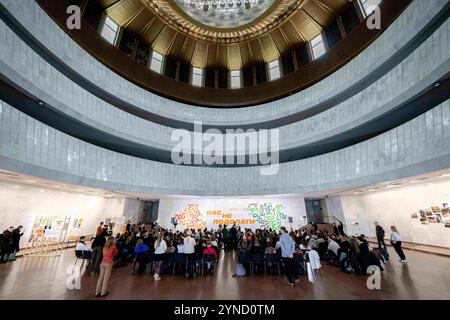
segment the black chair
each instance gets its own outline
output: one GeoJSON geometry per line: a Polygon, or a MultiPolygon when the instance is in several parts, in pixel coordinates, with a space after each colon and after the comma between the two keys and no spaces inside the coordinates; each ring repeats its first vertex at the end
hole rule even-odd
{"type": "Polygon", "coordinates": [[[202,277],[204,273],[204,268],[205,264],[208,265],[212,265],[212,268],[214,268],[216,259],[215,260],[215,256],[212,254],[206,254],[202,256],[201,271],[202,277]]]}
{"type": "Polygon", "coordinates": [[[266,274],[267,273],[265,256],[264,253],[259,253],[253,253],[252,262],[252,269],[253,267],[252,273],[255,273],[257,264],[258,265],[263,265],[264,267],[264,274],[266,274]]]}
{"type": "Polygon", "coordinates": [[[163,268],[163,272],[169,270],[170,270],[175,261],[174,261],[176,253],[165,253],[163,268]]]}
{"type": "Polygon", "coordinates": [[[176,267],[178,265],[180,265],[184,267],[185,270],[186,262],[186,258],[184,253],[176,253],[174,254],[173,265],[173,275],[175,275],[176,267]]]}
{"type": "Polygon", "coordinates": [[[238,255],[238,263],[239,263],[245,266],[247,264],[249,265],[250,269],[249,269],[251,273],[253,271],[252,262],[250,254],[245,252],[240,252],[238,255]]]}
{"type": "Polygon", "coordinates": [[[74,269],[78,261],[78,260],[82,260],[82,262],[81,266],[83,266],[86,260],[88,261],[87,266],[89,266],[92,257],[92,253],[91,251],[75,250],[75,254],[76,260],[73,266],[73,270],[74,269]]]}
{"type": "Polygon", "coordinates": [[[137,253],[133,267],[133,273],[136,273],[136,265],[138,265],[138,269],[137,273],[140,274],[144,273],[146,271],[147,265],[149,261],[150,252],[148,251],[144,252],[142,252],[138,254],[137,253]]]}
{"type": "Polygon", "coordinates": [[[301,275],[300,276],[305,274],[306,268],[305,262],[303,256],[303,255],[298,254],[294,254],[293,257],[293,264],[297,275],[301,275]]]}
{"type": "Polygon", "coordinates": [[[277,269],[278,274],[281,274],[280,269],[280,263],[279,265],[280,260],[278,254],[266,254],[265,257],[266,264],[269,266],[269,270],[271,270],[274,265],[278,268],[277,269]]]}

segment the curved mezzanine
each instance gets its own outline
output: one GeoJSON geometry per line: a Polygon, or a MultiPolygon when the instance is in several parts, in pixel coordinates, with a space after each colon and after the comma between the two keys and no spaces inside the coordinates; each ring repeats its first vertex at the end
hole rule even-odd
{"type": "Polygon", "coordinates": [[[25,8],[32,9],[32,14],[27,14],[26,10],[12,1],[2,0],[3,4],[26,29],[55,56],[63,60],[76,71],[76,75],[97,86],[95,94],[114,105],[138,116],[164,125],[191,130],[194,122],[201,118],[206,126],[229,128],[234,127],[269,128],[292,123],[321,112],[350,97],[355,94],[354,89],[358,92],[387,72],[386,68],[390,69],[396,65],[415,49],[430,34],[438,27],[448,6],[446,1],[437,0],[431,5],[420,2],[413,2],[401,16],[371,45],[353,60],[330,76],[313,86],[289,97],[267,104],[246,108],[230,110],[200,108],[182,104],[155,95],[136,86],[117,75],[97,61],[74,43],[62,30],[58,30],[55,23],[31,0],[25,8]],[[32,29],[36,25],[43,26],[43,33],[32,29]],[[49,42],[49,38],[59,40],[49,42]]]}
{"type": "MultiPolygon", "coordinates": [[[[439,103],[445,96],[447,85],[441,86],[439,98],[420,99],[420,95],[436,81],[445,76],[449,69],[448,50],[445,40],[449,23],[445,23],[410,56],[379,80],[348,100],[316,116],[279,128],[282,140],[280,161],[291,161],[326,153],[359,142],[404,122],[433,107],[432,101],[439,103]],[[418,68],[418,62],[424,54],[435,57],[418,68]],[[403,81],[402,72],[409,73],[409,81],[403,81]]],[[[2,73],[15,80],[15,84],[39,99],[48,103],[59,114],[64,114],[72,120],[62,121],[60,117],[54,119],[66,132],[84,140],[109,149],[138,157],[159,161],[170,162],[170,137],[172,129],[145,121],[114,108],[75,84],[34,52],[14,34],[10,31],[7,37],[16,47],[11,46],[11,50],[26,51],[23,57],[30,56],[30,63],[25,68],[19,57],[14,57],[13,52],[2,52],[8,58],[2,66],[2,73]],[[39,88],[33,88],[34,84],[26,79],[36,79],[35,71],[43,68],[39,75],[45,78],[35,82],[39,88]],[[8,65],[15,67],[23,76],[17,75],[8,65]],[[70,123],[80,121],[81,125],[70,123]]],[[[26,112],[25,102],[17,100],[18,108],[26,112]]],[[[42,110],[41,118],[48,116],[48,110],[42,110]]]]}

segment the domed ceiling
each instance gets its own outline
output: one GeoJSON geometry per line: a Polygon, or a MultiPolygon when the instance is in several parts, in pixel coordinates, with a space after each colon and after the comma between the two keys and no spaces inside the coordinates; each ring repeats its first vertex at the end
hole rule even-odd
{"type": "Polygon", "coordinates": [[[153,50],[177,60],[184,61],[198,68],[211,68],[240,69],[246,66],[273,61],[289,50],[313,38],[336,19],[337,15],[351,3],[347,0],[229,0],[225,1],[207,0],[99,0],[108,15],[126,31],[134,33],[149,44],[153,50]]]}

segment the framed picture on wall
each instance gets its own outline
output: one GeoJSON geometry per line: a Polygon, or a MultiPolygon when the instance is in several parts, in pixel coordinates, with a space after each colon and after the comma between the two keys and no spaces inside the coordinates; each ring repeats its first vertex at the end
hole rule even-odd
{"type": "Polygon", "coordinates": [[[427,216],[424,210],[419,210],[420,217],[421,221],[423,219],[427,219],[427,216]]]}
{"type": "Polygon", "coordinates": [[[435,206],[431,207],[431,209],[433,213],[437,213],[441,212],[441,210],[439,206],[435,206]]]}
{"type": "Polygon", "coordinates": [[[427,218],[423,219],[421,217],[420,222],[421,220],[421,224],[425,225],[429,225],[427,224],[429,223],[427,218]]]}
{"type": "Polygon", "coordinates": [[[450,218],[446,217],[448,218],[443,218],[443,222],[445,227],[448,228],[450,228],[450,218]]]}
{"type": "Polygon", "coordinates": [[[437,223],[436,218],[435,216],[429,216],[428,219],[429,223],[437,223]]]}
{"type": "Polygon", "coordinates": [[[443,208],[441,211],[442,216],[445,217],[450,217],[450,208],[443,208]]]}
{"type": "Polygon", "coordinates": [[[416,219],[418,218],[418,213],[416,212],[412,214],[411,213],[411,218],[416,219]]]}
{"type": "Polygon", "coordinates": [[[440,214],[435,214],[436,223],[440,223],[444,222],[442,220],[442,215],[440,214]]]}
{"type": "Polygon", "coordinates": [[[433,212],[431,208],[428,208],[424,211],[426,212],[426,216],[428,217],[433,216],[433,212]]]}

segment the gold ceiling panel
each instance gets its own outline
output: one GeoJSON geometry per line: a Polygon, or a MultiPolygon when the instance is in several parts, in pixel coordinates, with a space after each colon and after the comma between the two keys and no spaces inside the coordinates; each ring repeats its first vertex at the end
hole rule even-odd
{"type": "Polygon", "coordinates": [[[187,38],[187,40],[184,45],[183,49],[180,55],[180,59],[184,61],[184,62],[191,63],[192,58],[196,45],[196,43],[197,41],[191,38],[187,38]]]}
{"type": "Polygon", "coordinates": [[[140,11],[144,9],[141,4],[140,0],[121,0],[106,9],[106,13],[111,17],[111,19],[121,26],[125,26],[129,23],[138,15],[140,11]]]}
{"type": "Polygon", "coordinates": [[[197,43],[194,51],[192,60],[192,64],[194,67],[203,68],[206,66],[207,56],[207,43],[202,41],[197,41],[197,43]]]}
{"type": "Polygon", "coordinates": [[[124,1],[122,0],[98,0],[98,2],[101,7],[105,9],[119,2],[124,1]]]}
{"type": "Polygon", "coordinates": [[[177,33],[174,41],[173,42],[169,52],[169,55],[174,58],[179,58],[183,49],[183,47],[186,41],[186,36],[180,33],[177,33]]]}
{"type": "Polygon", "coordinates": [[[142,36],[144,40],[145,40],[151,45],[152,45],[158,35],[164,27],[165,26],[164,22],[158,19],[155,19],[148,27],[146,31],[144,31],[142,36]]]}
{"type": "Polygon", "coordinates": [[[301,43],[305,42],[305,40],[301,33],[296,29],[291,20],[289,20],[281,26],[280,30],[281,29],[291,45],[294,46],[301,43]]]}
{"type": "Polygon", "coordinates": [[[261,63],[265,61],[264,58],[260,44],[260,43],[257,38],[256,40],[255,40],[250,41],[250,44],[251,50],[253,57],[253,61],[257,63],[261,63]]]}
{"type": "Polygon", "coordinates": [[[209,43],[208,46],[208,52],[206,66],[208,67],[212,67],[212,68],[216,67],[217,63],[217,45],[213,43],[209,43]]]}
{"type": "Polygon", "coordinates": [[[176,31],[169,26],[166,25],[163,29],[159,34],[157,38],[154,42],[152,48],[154,50],[162,54],[163,55],[167,55],[170,47],[172,43],[175,38],[176,31]]]}
{"type": "Polygon", "coordinates": [[[271,35],[264,35],[259,38],[259,42],[260,41],[264,59],[265,62],[269,62],[279,58],[280,54],[273,40],[270,36],[271,35]]]}
{"type": "Polygon", "coordinates": [[[305,37],[308,42],[310,40],[319,34],[322,30],[321,26],[314,21],[305,11],[301,10],[296,13],[296,14],[292,16],[291,20],[294,25],[299,32],[305,37]]]}
{"type": "Polygon", "coordinates": [[[139,11],[139,12],[133,20],[129,22],[126,28],[128,30],[135,34],[140,34],[141,32],[146,26],[154,17],[149,11],[143,8],[143,9],[139,11]]]}
{"type": "Polygon", "coordinates": [[[322,27],[330,24],[331,23],[335,16],[333,12],[327,11],[327,8],[322,5],[321,3],[316,0],[317,1],[310,1],[306,4],[305,5],[303,9],[314,21],[322,27]]]}
{"type": "Polygon", "coordinates": [[[279,52],[283,53],[284,52],[288,51],[290,48],[290,46],[287,40],[281,30],[282,29],[276,29],[270,33],[270,35],[274,42],[279,52]]]}
{"type": "Polygon", "coordinates": [[[228,56],[228,54],[227,45],[218,45],[218,67],[221,69],[226,69],[228,65],[228,60],[227,62],[228,56]]]}
{"type": "Polygon", "coordinates": [[[232,70],[241,69],[242,67],[242,59],[241,57],[239,44],[230,44],[228,47],[228,69],[232,70]]]}
{"type": "Polygon", "coordinates": [[[250,48],[248,42],[244,42],[239,44],[240,50],[240,54],[243,67],[244,66],[251,65],[252,63],[252,56],[250,50],[250,48]]]}

